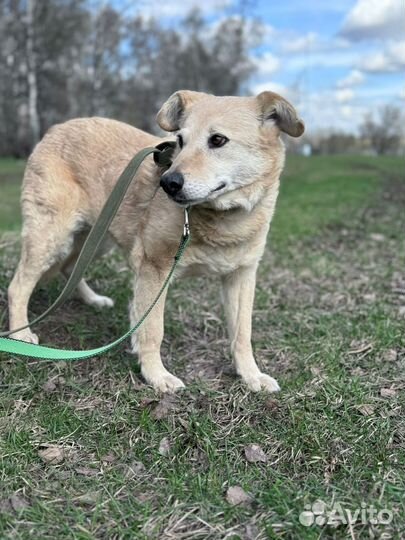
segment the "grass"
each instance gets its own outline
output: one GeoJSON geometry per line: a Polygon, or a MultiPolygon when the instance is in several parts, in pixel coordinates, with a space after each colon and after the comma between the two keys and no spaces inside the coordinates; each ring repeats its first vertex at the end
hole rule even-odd
{"type": "MultiPolygon", "coordinates": [[[[404,320],[400,315],[401,297],[391,291],[404,285],[405,174],[402,161],[396,158],[326,157],[288,157],[278,207],[259,274],[254,317],[254,345],[259,365],[277,378],[283,389],[279,395],[249,394],[236,379],[231,366],[216,280],[200,279],[175,283],[169,293],[163,353],[166,365],[189,384],[186,390],[175,397],[160,397],[142,383],[136,362],[124,347],[103,357],[73,364],[37,362],[3,356],[0,365],[0,538],[81,539],[232,539],[403,538],[405,533],[404,320]],[[352,512],[365,506],[391,510],[393,519],[387,525],[358,521],[352,524],[302,526],[299,515],[320,498],[329,508],[336,502],[352,512]],[[225,497],[230,486],[239,486],[252,497],[245,504],[234,506],[225,497]],[[265,452],[267,461],[249,462],[244,450],[254,442],[265,452]],[[56,446],[57,464],[40,458],[47,445],[56,446]]],[[[91,347],[110,340],[126,329],[131,276],[117,255],[92,269],[90,280],[96,289],[114,297],[117,304],[113,311],[97,312],[72,300],[37,330],[43,341],[63,347],[91,347]]],[[[0,163],[1,231],[16,231],[19,226],[17,203],[21,163],[0,163]]],[[[18,257],[17,236],[8,232],[0,242],[0,316],[2,327],[6,324],[6,289],[18,257]]],[[[61,283],[53,282],[35,294],[31,312],[40,313],[58,293],[61,283]]]]}

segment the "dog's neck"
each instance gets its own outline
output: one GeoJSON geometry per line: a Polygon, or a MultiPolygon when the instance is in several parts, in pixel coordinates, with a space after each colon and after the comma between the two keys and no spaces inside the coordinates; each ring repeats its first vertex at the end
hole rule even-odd
{"type": "MultiPolygon", "coordinates": [[[[274,211],[278,193],[278,181],[271,186],[261,186],[260,190],[256,184],[255,190],[251,190],[249,199],[246,193],[239,193],[235,199],[235,191],[232,192],[232,204],[200,205],[192,207],[190,215],[192,232],[193,237],[212,245],[228,245],[248,241],[257,234],[266,233],[274,211]],[[258,198],[252,196],[254,192],[259,193],[258,198]]],[[[239,191],[245,191],[250,186],[246,186],[239,191]]]]}

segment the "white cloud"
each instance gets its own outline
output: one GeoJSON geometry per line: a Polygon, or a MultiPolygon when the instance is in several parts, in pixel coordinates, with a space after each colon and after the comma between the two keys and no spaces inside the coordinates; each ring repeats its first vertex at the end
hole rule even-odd
{"type": "Polygon", "coordinates": [[[392,102],[399,98],[400,94],[404,87],[403,82],[394,80],[381,84],[365,85],[358,89],[356,97],[358,100],[363,102],[374,108],[376,103],[392,102]]]}
{"type": "Polygon", "coordinates": [[[230,6],[233,0],[204,0],[204,2],[200,2],[199,0],[190,0],[186,2],[179,0],[142,0],[136,7],[136,11],[140,12],[143,16],[160,18],[165,17],[183,17],[193,9],[197,8],[204,14],[220,13],[225,8],[230,6]]]}
{"type": "Polygon", "coordinates": [[[301,34],[296,31],[283,29],[273,29],[272,33],[269,37],[267,43],[278,50],[283,54],[287,55],[304,55],[318,53],[326,53],[335,52],[343,49],[347,49],[352,46],[350,41],[340,36],[334,36],[327,39],[315,32],[309,32],[305,34],[301,34]]]}
{"type": "Polygon", "coordinates": [[[307,70],[322,67],[320,68],[352,67],[355,63],[359,56],[358,52],[353,49],[345,50],[333,50],[293,56],[291,58],[287,56],[286,59],[286,66],[288,69],[301,70],[307,70]]]}
{"type": "Polygon", "coordinates": [[[385,73],[400,72],[404,70],[405,66],[405,41],[390,44],[385,50],[374,53],[365,57],[358,63],[358,67],[366,72],[375,73],[385,73]]]}
{"type": "Polygon", "coordinates": [[[255,95],[257,95],[264,91],[271,91],[279,94],[288,99],[291,99],[291,90],[284,85],[276,82],[268,81],[269,82],[260,83],[253,86],[252,90],[255,95]]]}
{"type": "Polygon", "coordinates": [[[387,56],[382,52],[377,52],[377,53],[364,57],[358,65],[365,71],[373,73],[379,73],[388,72],[392,71],[392,67],[389,62],[387,56]]]}
{"type": "Polygon", "coordinates": [[[269,24],[262,21],[261,20],[262,38],[265,43],[269,42],[277,37],[278,33],[278,30],[273,26],[269,24]]]}
{"type": "Polygon", "coordinates": [[[399,100],[402,92],[402,99],[405,99],[405,89],[402,84],[395,83],[380,87],[369,85],[364,85],[355,92],[350,88],[334,90],[312,91],[298,91],[281,83],[270,81],[258,84],[252,87],[254,95],[266,90],[277,92],[290,101],[297,109],[304,119],[308,133],[315,133],[320,130],[328,132],[336,132],[343,131],[349,133],[355,132],[367,113],[372,109],[376,109],[388,103],[392,103],[399,100]]]}
{"type": "Polygon", "coordinates": [[[338,103],[345,103],[349,102],[353,100],[355,94],[353,90],[349,88],[342,88],[344,89],[340,89],[335,92],[335,98],[338,103]]]}
{"type": "Polygon", "coordinates": [[[306,0],[290,0],[287,2],[271,2],[271,11],[272,15],[281,14],[286,15],[292,15],[303,14],[307,15],[309,10],[311,10],[317,14],[327,14],[331,13],[333,15],[344,13],[352,6],[354,0],[341,0],[334,2],[328,2],[324,0],[311,0],[311,3],[306,0]]]}
{"type": "Polygon", "coordinates": [[[279,70],[280,66],[280,61],[275,55],[270,52],[267,52],[259,58],[255,59],[255,63],[257,67],[259,77],[260,76],[268,76],[273,74],[279,70]]]}
{"type": "Polygon", "coordinates": [[[308,132],[316,133],[318,131],[323,131],[329,133],[343,131],[349,133],[353,133],[361,122],[368,109],[363,103],[359,102],[349,103],[339,103],[336,97],[336,92],[326,91],[309,94],[304,100],[305,106],[305,119],[308,132]]]}
{"type": "MultiPolygon", "coordinates": [[[[391,58],[393,62],[397,63],[398,65],[405,66],[405,40],[403,40],[403,41],[391,43],[388,48],[388,53],[391,58]]],[[[404,22],[404,34],[405,32],[405,20],[404,22]]]]}
{"type": "Polygon", "coordinates": [[[317,44],[319,39],[317,34],[313,32],[310,32],[305,35],[298,37],[294,39],[286,40],[281,43],[281,51],[289,53],[299,53],[304,52],[313,47],[317,44]]]}
{"type": "Polygon", "coordinates": [[[365,75],[360,71],[356,69],[350,72],[347,76],[337,82],[337,87],[340,88],[346,88],[360,85],[364,82],[365,78],[365,75]]]}
{"type": "Polygon", "coordinates": [[[348,105],[345,105],[340,108],[341,113],[343,117],[348,119],[352,118],[354,109],[352,106],[348,105]]]}
{"type": "Polygon", "coordinates": [[[405,13],[403,0],[357,0],[357,2],[348,14],[344,21],[341,31],[342,35],[354,41],[359,41],[365,39],[393,38],[403,36],[405,23],[404,18],[405,13]]]}

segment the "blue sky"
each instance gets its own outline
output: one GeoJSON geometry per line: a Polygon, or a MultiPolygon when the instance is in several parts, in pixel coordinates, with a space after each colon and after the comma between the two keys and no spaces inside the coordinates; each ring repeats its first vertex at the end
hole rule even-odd
{"type": "MultiPolygon", "coordinates": [[[[248,86],[257,93],[265,89],[277,91],[289,99],[297,106],[311,131],[342,130],[349,132],[355,131],[366,113],[373,112],[386,103],[395,104],[403,108],[405,101],[405,0],[257,0],[244,9],[248,18],[260,19],[264,26],[264,38],[261,46],[252,51],[258,70],[248,86]]],[[[237,13],[237,6],[234,0],[181,1],[177,0],[145,0],[136,4],[136,10],[146,16],[156,15],[167,25],[175,25],[177,20],[193,7],[198,6],[206,17],[214,23],[225,16],[237,13]]]]}

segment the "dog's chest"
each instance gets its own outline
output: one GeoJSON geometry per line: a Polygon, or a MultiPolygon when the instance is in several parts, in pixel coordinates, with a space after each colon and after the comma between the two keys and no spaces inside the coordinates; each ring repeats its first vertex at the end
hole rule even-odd
{"type": "Polygon", "coordinates": [[[219,275],[226,275],[236,270],[242,266],[249,266],[257,264],[263,253],[264,247],[264,241],[256,239],[253,242],[234,246],[220,246],[216,247],[208,246],[195,246],[191,245],[187,250],[184,257],[179,266],[179,273],[184,276],[219,275]]]}
{"type": "Polygon", "coordinates": [[[271,214],[263,209],[253,214],[239,212],[232,221],[230,214],[226,214],[227,220],[197,220],[192,213],[191,228],[191,241],[180,264],[179,270],[182,275],[226,275],[242,267],[256,265],[263,254],[266,238],[270,223],[271,214]]]}

